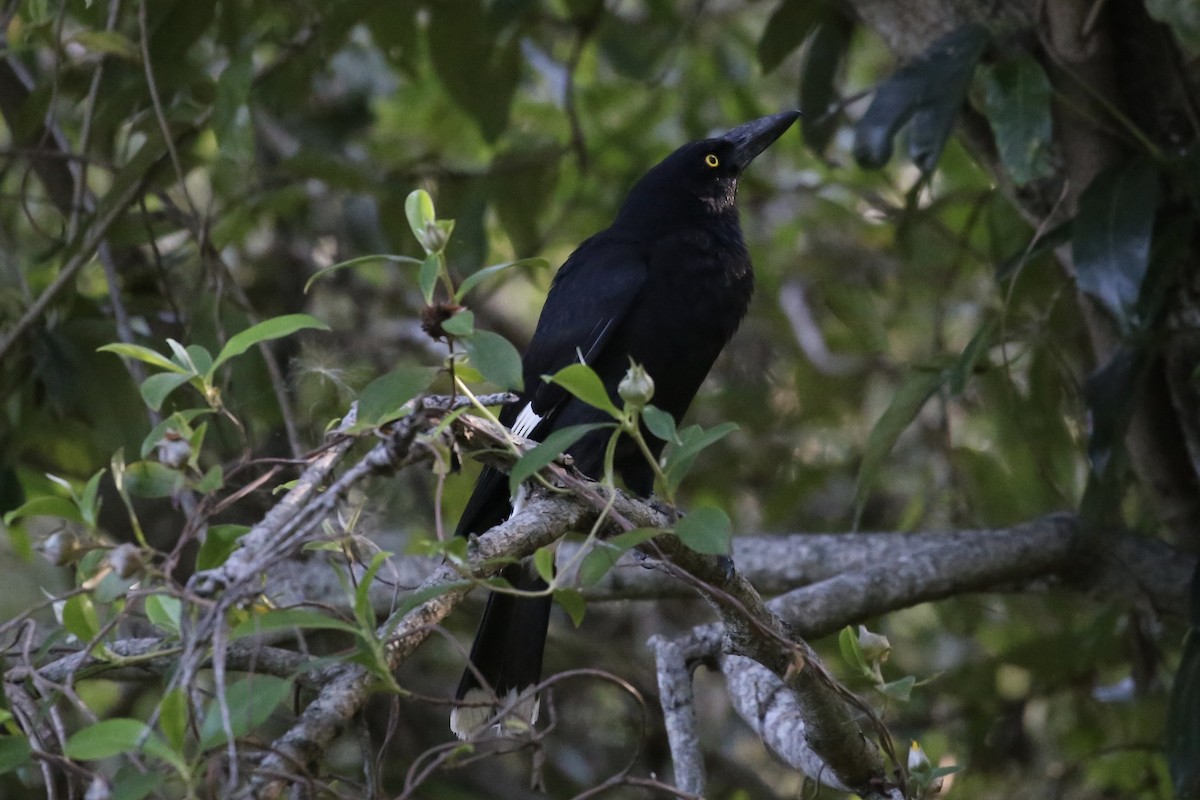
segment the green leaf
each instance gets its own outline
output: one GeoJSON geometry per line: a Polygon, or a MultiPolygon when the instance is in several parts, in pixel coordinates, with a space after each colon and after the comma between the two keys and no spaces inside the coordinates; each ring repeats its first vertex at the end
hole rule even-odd
{"type": "Polygon", "coordinates": [[[117,718],[101,721],[80,730],[68,738],[64,753],[70,758],[80,760],[98,760],[141,750],[145,754],[167,762],[182,772],[186,768],[179,755],[170,749],[158,735],[138,719],[117,718]]]}
{"type": "Polygon", "coordinates": [[[190,372],[159,353],[149,348],[137,345],[121,343],[112,343],[97,348],[97,352],[107,352],[126,357],[135,359],[167,371],[190,376],[190,372]]]}
{"type": "Polygon", "coordinates": [[[1011,277],[1027,263],[1051,252],[1058,247],[1072,240],[1072,220],[1068,220],[1047,231],[1038,233],[1036,240],[1032,240],[999,264],[996,270],[996,281],[1001,283],[1007,281],[1011,277]]]}
{"type": "Polygon", "coordinates": [[[136,44],[125,36],[115,31],[85,30],[71,37],[73,41],[81,45],[88,50],[98,54],[115,56],[135,64],[141,63],[141,52],[136,44]]]}
{"type": "Polygon", "coordinates": [[[31,758],[32,749],[27,738],[19,735],[0,736],[0,776],[13,770],[32,763],[31,758]]]}
{"type": "Polygon", "coordinates": [[[359,629],[354,625],[326,614],[303,608],[288,608],[286,609],[274,609],[262,614],[257,614],[235,626],[230,633],[231,641],[247,636],[260,634],[278,630],[307,629],[337,630],[357,635],[359,629]]]}
{"type": "Polygon", "coordinates": [[[502,389],[520,391],[523,387],[521,357],[511,343],[503,337],[490,331],[476,330],[473,335],[461,341],[470,359],[471,366],[478,370],[489,381],[502,389]]]}
{"type": "Polygon", "coordinates": [[[669,487],[673,490],[677,488],[690,470],[693,463],[701,451],[738,429],[737,423],[727,422],[705,430],[696,425],[690,426],[678,432],[678,444],[673,447],[668,454],[664,469],[669,487]]]}
{"type": "Polygon", "coordinates": [[[183,473],[156,461],[138,461],[126,465],[124,476],[124,484],[129,493],[136,496],[151,498],[161,498],[174,496],[185,487],[185,477],[183,473]]]}
{"type": "Polygon", "coordinates": [[[523,455],[513,467],[509,477],[510,495],[515,495],[522,482],[553,461],[567,449],[590,431],[615,425],[608,423],[592,423],[571,426],[555,431],[546,437],[544,441],[523,455]]]}
{"type": "Polygon", "coordinates": [[[641,413],[643,421],[650,432],[658,438],[667,442],[672,442],[676,440],[676,425],[674,417],[670,413],[651,405],[644,407],[641,413]]]}
{"type": "Polygon", "coordinates": [[[591,550],[581,562],[578,572],[580,585],[585,587],[595,585],[613,568],[622,556],[631,549],[664,533],[662,530],[651,528],[639,528],[628,531],[610,539],[596,542],[591,550]]]}
{"type": "Polygon", "coordinates": [[[240,538],[250,530],[249,526],[233,524],[210,525],[197,555],[196,568],[201,571],[215,568],[225,563],[231,553],[237,549],[240,538]]]}
{"type": "Polygon", "coordinates": [[[212,467],[203,475],[201,479],[194,484],[193,489],[202,494],[207,494],[219,490],[223,485],[223,468],[219,463],[212,467]]]}
{"type": "Polygon", "coordinates": [[[434,294],[441,269],[442,256],[436,252],[430,254],[422,263],[418,277],[420,290],[424,301],[427,305],[432,304],[434,294]]]}
{"type": "Polygon", "coordinates": [[[370,632],[376,621],[376,615],[370,600],[370,590],[375,580],[376,575],[392,554],[381,550],[373,555],[371,562],[359,581],[355,593],[355,614],[360,624],[370,632]]]}
{"type": "Polygon", "coordinates": [[[221,155],[238,162],[248,161],[253,154],[254,139],[250,112],[247,104],[254,75],[253,46],[243,46],[236,49],[216,82],[216,95],[212,108],[212,128],[217,140],[221,155]]]}
{"type": "Polygon", "coordinates": [[[495,142],[507,127],[510,108],[520,75],[521,60],[519,31],[511,29],[512,14],[492,14],[481,0],[441,0],[429,6],[427,33],[430,59],[437,77],[457,106],[475,121],[488,143],[495,142]]]}
{"type": "Polygon", "coordinates": [[[699,553],[719,555],[729,555],[732,551],[732,526],[729,518],[722,508],[712,506],[703,506],[691,511],[676,524],[676,533],[686,546],[699,553]]]}
{"type": "Polygon", "coordinates": [[[140,457],[144,459],[151,453],[166,434],[169,429],[188,439],[192,432],[190,424],[195,418],[202,415],[214,413],[211,408],[178,410],[154,426],[143,440],[140,449],[140,457]]]}
{"type": "Polygon", "coordinates": [[[549,262],[542,258],[527,258],[493,265],[480,269],[463,280],[456,291],[455,302],[461,302],[463,297],[480,282],[501,272],[520,267],[543,268],[549,268],[549,262]]]}
{"type": "Polygon", "coordinates": [[[874,672],[868,664],[860,646],[857,635],[852,626],[845,626],[839,634],[839,648],[844,661],[859,672],[867,677],[874,678],[874,672]]]}
{"type": "Polygon", "coordinates": [[[948,380],[949,372],[940,370],[918,370],[911,373],[897,391],[888,407],[870,432],[856,481],[854,527],[857,528],[868,493],[878,477],[884,463],[900,436],[914,419],[928,400],[948,380]]]}
{"type": "Polygon", "coordinates": [[[459,337],[467,337],[474,333],[474,314],[468,309],[461,309],[451,317],[441,324],[442,329],[447,333],[459,337]]]}
{"type": "Polygon", "coordinates": [[[177,752],[183,752],[186,741],[186,735],[188,723],[188,708],[187,695],[183,687],[176,687],[165,695],[159,705],[159,725],[170,747],[177,752]]]}
{"type": "Polygon", "coordinates": [[[423,260],[405,256],[396,255],[375,254],[355,258],[337,263],[319,270],[311,276],[305,284],[303,291],[305,295],[316,281],[323,278],[336,271],[365,264],[383,261],[388,263],[418,265],[423,264],[423,260]]]}
{"type": "Polygon", "coordinates": [[[561,386],[571,394],[589,405],[607,413],[615,419],[621,419],[621,411],[616,407],[602,381],[591,367],[582,363],[575,363],[565,367],[551,376],[543,376],[543,380],[561,386]]]}
{"type": "Polygon", "coordinates": [[[973,375],[980,357],[990,346],[994,321],[989,319],[978,330],[966,347],[952,370],[949,382],[949,388],[952,395],[960,395],[973,375]]]}
{"type": "Polygon", "coordinates": [[[896,681],[888,682],[879,686],[879,691],[885,695],[901,702],[906,702],[910,699],[912,690],[915,684],[916,680],[914,676],[907,676],[896,681]]]}
{"type": "Polygon", "coordinates": [[[800,107],[803,113],[800,123],[805,146],[818,156],[823,156],[830,141],[839,128],[840,116],[836,111],[837,92],[834,84],[849,47],[854,24],[839,14],[831,14],[818,25],[810,40],[801,69],[800,90],[800,107]]]}
{"type": "Polygon", "coordinates": [[[111,790],[111,800],[143,800],[161,787],[166,777],[163,773],[157,772],[142,773],[135,770],[121,770],[112,783],[111,790]]]}
{"type": "Polygon", "coordinates": [[[564,588],[555,591],[553,596],[555,601],[568,613],[574,625],[578,628],[582,622],[586,611],[586,603],[581,593],[574,589],[564,588]]]}
{"type": "Polygon", "coordinates": [[[32,499],[5,514],[3,519],[6,526],[11,526],[18,520],[26,517],[39,516],[56,517],[80,523],[84,522],[78,507],[72,500],[60,496],[50,495],[43,495],[32,499]]]}
{"type": "Polygon", "coordinates": [[[1053,90],[1041,65],[1028,54],[983,68],[981,76],[984,87],[984,104],[1001,160],[1013,181],[1019,186],[1046,176],[1053,170],[1049,157],[1049,147],[1052,141],[1051,99],[1053,90]]]}
{"type": "Polygon", "coordinates": [[[552,547],[547,546],[541,548],[535,552],[533,560],[536,571],[540,578],[547,583],[551,583],[554,579],[555,574],[554,551],[552,547]]]}
{"type": "Polygon", "coordinates": [[[79,594],[68,598],[63,607],[62,616],[63,628],[82,642],[90,642],[98,633],[101,627],[94,603],[90,595],[86,594],[79,594]]]}
{"type": "Polygon", "coordinates": [[[354,427],[357,431],[373,427],[400,416],[404,405],[429,387],[439,371],[437,367],[420,367],[404,366],[396,369],[374,380],[363,389],[358,400],[358,421],[354,427]]]}
{"type": "Polygon", "coordinates": [[[759,63],[764,74],[771,72],[794,50],[802,43],[814,26],[827,11],[824,3],[817,0],[784,0],[774,10],[768,20],[757,46],[757,55],[759,63]]]}
{"type": "Polygon", "coordinates": [[[402,604],[389,618],[389,626],[392,621],[398,620],[411,611],[424,603],[449,592],[467,589],[473,585],[472,581],[464,580],[443,584],[439,584],[423,587],[406,596],[402,604]]]}
{"type": "Polygon", "coordinates": [[[422,241],[426,230],[426,223],[436,221],[434,208],[431,196],[424,190],[419,189],[412,191],[405,199],[405,214],[411,230],[418,241],[422,241]]]}
{"type": "Polygon", "coordinates": [[[1149,264],[1151,244],[1159,197],[1158,167],[1148,158],[1140,157],[1111,168],[1097,176],[1080,197],[1074,225],[1073,258],[1079,288],[1100,302],[1112,316],[1122,333],[1128,333],[1140,325],[1136,312],[1137,303],[1149,264]]]}
{"type": "MultiPolygon", "coordinates": [[[[225,697],[228,709],[231,732],[235,738],[245,737],[263,724],[291,690],[291,681],[273,676],[256,674],[230,685],[226,688],[225,697]]],[[[214,697],[206,709],[200,732],[200,749],[209,750],[225,743],[228,735],[223,724],[219,699],[214,697]]]]}
{"type": "Polygon", "coordinates": [[[181,601],[175,597],[163,594],[153,594],[145,597],[145,612],[149,621],[156,627],[165,632],[172,635],[178,635],[180,631],[181,614],[182,610],[181,601]]]}
{"type": "Polygon", "coordinates": [[[865,168],[880,168],[891,158],[893,139],[900,128],[911,119],[912,123],[909,139],[910,156],[922,171],[928,173],[935,166],[958,115],[975,66],[988,40],[987,31],[974,23],[963,25],[935,42],[924,52],[877,87],[872,102],[855,127],[854,156],[865,168]]]}
{"type": "Polygon", "coordinates": [[[182,374],[166,372],[153,374],[145,379],[139,388],[144,401],[149,408],[159,412],[166,397],[177,388],[183,385],[195,377],[190,374],[182,374]]]}
{"type": "Polygon", "coordinates": [[[313,329],[328,331],[329,325],[307,314],[291,314],[268,319],[240,332],[229,339],[216,358],[208,374],[210,375],[226,361],[243,353],[260,342],[284,337],[300,330],[313,329]]]}
{"type": "Polygon", "coordinates": [[[97,519],[101,504],[98,494],[100,481],[107,470],[102,468],[94,474],[88,481],[80,495],[78,505],[83,522],[90,528],[95,528],[97,524],[97,519]]]}

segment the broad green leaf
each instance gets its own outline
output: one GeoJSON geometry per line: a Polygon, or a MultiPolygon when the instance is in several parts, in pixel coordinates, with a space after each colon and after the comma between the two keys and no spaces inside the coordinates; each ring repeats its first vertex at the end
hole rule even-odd
{"type": "Polygon", "coordinates": [[[208,373],[212,369],[213,358],[210,352],[202,346],[193,344],[186,347],[185,350],[191,362],[199,373],[204,374],[208,373]]]}
{"type": "Polygon", "coordinates": [[[503,337],[490,331],[476,330],[473,335],[461,341],[470,359],[471,366],[478,370],[487,380],[502,389],[520,391],[523,386],[522,368],[520,355],[509,341],[503,337]]]}
{"type": "Polygon", "coordinates": [[[193,488],[197,493],[206,494],[219,490],[223,485],[223,467],[219,464],[214,465],[204,474],[200,480],[194,483],[193,488]]]}
{"type": "Polygon", "coordinates": [[[608,423],[592,423],[565,427],[551,433],[545,440],[522,456],[513,467],[509,477],[510,494],[514,496],[522,482],[553,461],[567,449],[590,431],[606,427],[613,427],[608,423]]]}
{"type": "Polygon", "coordinates": [[[911,693],[916,681],[915,676],[907,676],[898,680],[885,683],[879,686],[879,691],[887,696],[899,701],[906,702],[911,698],[911,693]]]}
{"type": "Polygon", "coordinates": [[[117,718],[101,721],[80,730],[68,738],[64,753],[72,759],[85,760],[99,760],[140,750],[147,755],[163,760],[182,771],[186,768],[179,755],[170,749],[160,737],[140,720],[124,718],[117,718]]]}
{"type": "Polygon", "coordinates": [[[460,302],[478,283],[501,272],[518,267],[545,268],[549,267],[549,262],[541,258],[527,258],[511,262],[507,262],[486,267],[481,269],[464,279],[457,289],[455,296],[456,302],[460,302]]]}
{"type": "Polygon", "coordinates": [[[141,394],[144,401],[149,408],[155,411],[161,410],[162,405],[168,395],[176,389],[193,379],[194,375],[165,372],[151,375],[144,380],[139,388],[141,394]]]}
{"type": "Polygon", "coordinates": [[[278,630],[305,629],[318,629],[336,630],[354,634],[358,633],[358,628],[352,624],[320,612],[302,608],[288,608],[286,609],[274,609],[262,614],[257,614],[235,626],[229,635],[231,640],[278,630]]]}
{"type": "Polygon", "coordinates": [[[81,45],[88,50],[98,54],[115,56],[135,64],[141,63],[141,52],[134,42],[117,31],[84,30],[71,37],[73,41],[81,45]]]}
{"type": "Polygon", "coordinates": [[[468,309],[462,309],[444,322],[441,327],[447,333],[459,337],[463,337],[470,336],[474,331],[474,314],[468,309]]]}
{"type": "Polygon", "coordinates": [[[377,254],[364,256],[340,262],[319,270],[311,276],[305,284],[303,291],[305,295],[316,281],[323,278],[336,271],[381,261],[398,264],[421,265],[423,260],[406,256],[377,254]]]}
{"type": "Polygon", "coordinates": [[[224,563],[232,552],[237,549],[240,538],[251,529],[247,526],[234,524],[210,525],[197,555],[196,569],[201,571],[214,568],[224,563]]]}
{"type": "Polygon", "coordinates": [[[98,495],[100,480],[108,470],[102,468],[93,475],[88,481],[80,495],[78,504],[83,522],[90,528],[96,527],[98,514],[101,506],[101,501],[98,495]]]}
{"type": "Polygon", "coordinates": [[[515,17],[510,14],[489,13],[490,6],[479,0],[440,0],[428,7],[429,15],[426,29],[429,55],[435,74],[457,106],[477,123],[484,138],[490,143],[496,141],[507,127],[510,108],[518,82],[522,60],[520,46],[522,38],[516,30],[504,29],[515,17]]]}
{"type": "Polygon", "coordinates": [[[568,613],[575,627],[579,627],[585,615],[586,609],[586,603],[581,593],[574,589],[564,588],[555,591],[553,596],[555,601],[568,613]]]}
{"type": "Polygon", "coordinates": [[[427,191],[419,189],[412,191],[405,199],[405,214],[411,230],[416,238],[421,241],[426,229],[426,225],[436,219],[432,199],[427,191]]]}
{"type": "Polygon", "coordinates": [[[434,294],[442,267],[442,256],[436,252],[430,254],[422,263],[418,277],[419,287],[426,305],[432,304],[434,294]]]}
{"type": "Polygon", "coordinates": [[[1038,258],[1071,241],[1073,236],[1072,225],[1072,220],[1068,220],[1047,231],[1038,233],[1036,239],[1022,245],[1021,250],[1013,254],[997,265],[996,274],[996,280],[1001,283],[1006,281],[1015,274],[1027,263],[1038,258]]]}
{"type": "Polygon", "coordinates": [[[134,770],[121,770],[113,781],[111,787],[111,800],[143,800],[161,787],[167,776],[160,772],[141,772],[134,770]]]}
{"type": "Polygon", "coordinates": [[[245,45],[235,49],[216,82],[216,95],[212,110],[212,128],[217,140],[221,155],[237,162],[246,162],[253,154],[254,139],[250,113],[247,103],[254,75],[253,46],[245,45]]]}
{"type": "Polygon", "coordinates": [[[1052,168],[1049,157],[1049,149],[1052,139],[1051,103],[1052,87],[1041,65],[1032,56],[1025,55],[983,68],[981,77],[984,87],[984,104],[1001,160],[1013,181],[1019,186],[1048,175],[1052,168]]]}
{"type": "Polygon", "coordinates": [[[583,559],[578,570],[579,583],[585,587],[595,585],[614,567],[623,554],[640,544],[663,534],[662,530],[650,528],[640,528],[625,532],[608,540],[597,541],[590,552],[583,559]]]}
{"type": "Polygon", "coordinates": [[[678,444],[671,448],[666,458],[664,470],[668,484],[672,490],[677,488],[690,470],[693,463],[701,451],[738,429],[737,423],[727,422],[705,430],[694,424],[678,432],[678,444]]]}
{"type": "Polygon", "coordinates": [[[159,498],[175,496],[186,485],[185,474],[156,461],[138,461],[126,465],[124,473],[124,485],[129,493],[136,496],[151,498],[159,498]]]}
{"type": "Polygon", "coordinates": [[[757,46],[757,58],[764,74],[771,72],[793,51],[801,44],[827,10],[824,3],[819,0],[782,0],[769,17],[757,46]]]}
{"type": "Polygon", "coordinates": [[[676,533],[686,546],[699,553],[719,555],[727,555],[732,552],[732,527],[731,522],[724,510],[714,506],[702,506],[691,511],[676,524],[676,533]]]}
{"type": "Polygon", "coordinates": [[[18,735],[7,735],[0,738],[0,775],[4,774],[18,768],[32,763],[30,758],[32,750],[27,737],[18,735]]]}
{"type": "Polygon", "coordinates": [[[165,695],[159,705],[159,719],[158,723],[170,747],[177,752],[182,752],[185,746],[189,712],[186,691],[180,687],[176,687],[165,695]]]}
{"type": "Polygon", "coordinates": [[[156,351],[139,345],[120,343],[112,343],[97,348],[97,352],[107,352],[135,359],[167,371],[191,376],[189,371],[178,365],[156,351]]]}
{"type": "Polygon", "coordinates": [[[847,624],[838,635],[838,648],[841,652],[841,659],[860,673],[874,679],[875,673],[866,661],[866,656],[863,655],[863,648],[858,643],[858,635],[851,626],[847,624]]]}
{"type": "Polygon", "coordinates": [[[429,387],[439,371],[437,367],[422,367],[404,366],[396,369],[374,380],[363,389],[358,400],[358,421],[354,429],[359,430],[373,427],[400,416],[402,408],[405,404],[429,387]]]}
{"type": "Polygon", "coordinates": [[[370,590],[379,571],[392,555],[388,552],[382,551],[374,554],[368,567],[360,579],[356,588],[355,597],[355,607],[356,617],[362,626],[370,630],[376,622],[376,616],[370,600],[370,590]]]}
{"type": "Polygon", "coordinates": [[[81,642],[90,642],[98,633],[100,629],[100,621],[92,597],[88,594],[78,594],[71,597],[65,602],[62,612],[62,623],[66,631],[74,636],[81,642]]]}
{"type": "Polygon", "coordinates": [[[411,611],[424,603],[450,592],[466,590],[473,586],[472,581],[464,580],[441,584],[437,584],[421,588],[406,596],[402,604],[389,618],[389,626],[411,611]]]}
{"type": "Polygon", "coordinates": [[[6,526],[11,526],[18,520],[26,517],[41,516],[56,517],[80,523],[84,522],[77,504],[68,498],[51,495],[44,495],[32,499],[5,514],[3,519],[6,526]]]}
{"type": "MultiPolygon", "coordinates": [[[[231,732],[235,738],[247,736],[265,722],[288,694],[292,685],[289,680],[262,674],[256,674],[231,684],[226,688],[225,697],[228,709],[231,732]]],[[[200,749],[209,750],[226,743],[228,734],[223,724],[219,699],[215,697],[207,706],[200,732],[200,749]]]]}
{"type": "Polygon", "coordinates": [[[163,594],[153,594],[145,597],[145,612],[149,621],[155,626],[167,633],[173,635],[179,635],[182,608],[180,599],[172,596],[163,594]]]}
{"type": "Polygon", "coordinates": [[[574,363],[560,370],[552,376],[543,376],[544,380],[562,387],[577,398],[594,407],[607,413],[615,419],[621,419],[621,412],[612,401],[602,381],[590,366],[580,363],[574,363]]]}
{"type": "Polygon", "coordinates": [[[829,142],[840,126],[840,115],[834,111],[837,98],[835,81],[848,50],[854,25],[841,14],[829,14],[816,28],[811,37],[800,73],[800,107],[803,113],[800,123],[805,146],[818,156],[823,156],[829,142]]]}
{"type": "Polygon", "coordinates": [[[878,477],[884,463],[899,437],[914,419],[928,400],[949,378],[948,372],[940,370],[916,370],[910,374],[896,392],[889,406],[873,427],[869,435],[856,481],[854,527],[857,527],[868,494],[878,477]]]}
{"type": "Polygon", "coordinates": [[[904,124],[912,120],[909,142],[910,155],[921,170],[927,173],[935,166],[959,112],[975,66],[987,42],[987,33],[980,25],[965,24],[936,41],[924,52],[877,87],[872,102],[855,127],[854,155],[861,165],[868,168],[880,168],[890,159],[895,135],[904,124]]]}
{"type": "Polygon", "coordinates": [[[650,404],[642,410],[641,415],[647,429],[656,437],[667,442],[672,442],[676,440],[676,425],[674,417],[670,413],[650,404]]]}
{"type": "Polygon", "coordinates": [[[551,583],[554,579],[555,575],[555,557],[553,547],[546,546],[541,548],[535,552],[533,559],[536,571],[540,578],[547,583],[551,583]]]}
{"type": "Polygon", "coordinates": [[[330,330],[327,324],[307,314],[289,314],[265,320],[231,337],[219,353],[209,371],[210,375],[226,361],[243,353],[260,342],[280,338],[304,329],[330,330]]]}
{"type": "Polygon", "coordinates": [[[1073,228],[1073,260],[1080,289],[1098,300],[1112,316],[1122,333],[1129,333],[1145,321],[1137,319],[1137,304],[1148,266],[1159,195],[1158,167],[1148,158],[1140,157],[1113,167],[1097,176],[1081,195],[1073,228]]]}
{"type": "Polygon", "coordinates": [[[994,321],[989,319],[978,330],[966,347],[952,370],[949,383],[950,394],[957,395],[962,393],[973,374],[980,358],[990,345],[994,321]]]}

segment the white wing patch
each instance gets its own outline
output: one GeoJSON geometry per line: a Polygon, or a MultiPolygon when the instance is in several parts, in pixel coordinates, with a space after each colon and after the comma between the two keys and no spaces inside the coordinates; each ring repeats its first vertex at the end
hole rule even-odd
{"type": "Polygon", "coordinates": [[[512,433],[527,439],[532,432],[542,420],[544,418],[534,412],[532,408],[532,403],[528,403],[522,410],[511,428],[512,433]]]}

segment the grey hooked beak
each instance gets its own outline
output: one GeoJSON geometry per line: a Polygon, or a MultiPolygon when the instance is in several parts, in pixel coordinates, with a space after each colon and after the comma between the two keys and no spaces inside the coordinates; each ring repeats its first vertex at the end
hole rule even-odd
{"type": "Polygon", "coordinates": [[[734,161],[739,173],[756,157],[781,136],[800,116],[800,111],[789,110],[745,123],[731,130],[721,138],[734,145],[734,161]]]}

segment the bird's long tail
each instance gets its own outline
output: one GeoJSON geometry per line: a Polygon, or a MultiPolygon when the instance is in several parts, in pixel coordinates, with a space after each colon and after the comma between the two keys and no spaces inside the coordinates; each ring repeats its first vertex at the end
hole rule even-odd
{"type": "MultiPolygon", "coordinates": [[[[497,716],[498,710],[531,726],[537,719],[538,701],[531,689],[540,682],[543,655],[552,603],[550,595],[531,598],[500,592],[491,592],[470,655],[471,665],[465,670],[456,693],[460,705],[451,713],[450,728],[460,738],[467,738],[497,716]]],[[[513,564],[503,569],[501,575],[516,589],[523,591],[542,591],[548,585],[525,564],[513,564]]]]}

